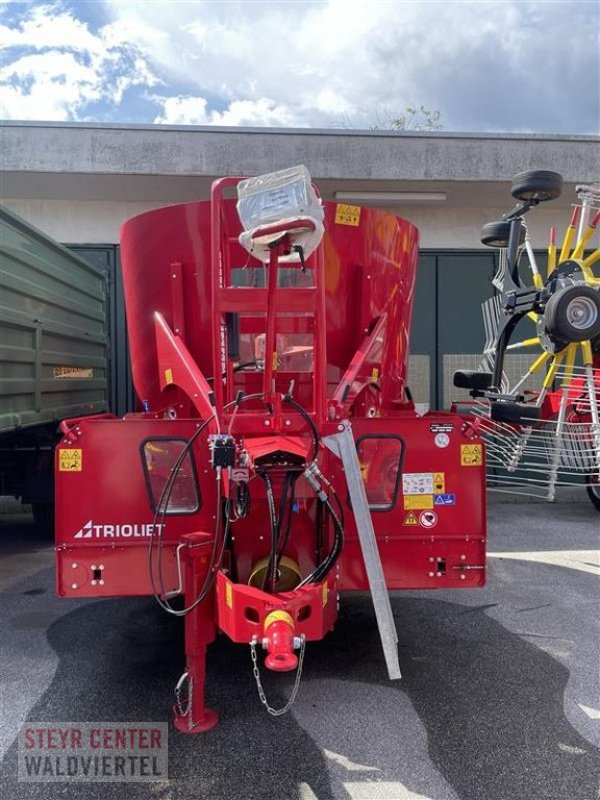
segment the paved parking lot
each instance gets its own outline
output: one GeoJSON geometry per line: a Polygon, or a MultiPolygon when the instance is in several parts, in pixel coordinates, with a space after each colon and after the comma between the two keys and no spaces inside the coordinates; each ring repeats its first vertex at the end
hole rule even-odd
{"type": "MultiPolygon", "coordinates": [[[[182,624],[164,615],[152,600],[64,601],[54,597],[52,548],[34,530],[27,516],[2,517],[0,528],[2,604],[2,798],[113,798],[237,800],[525,800],[598,800],[600,768],[598,725],[600,709],[598,613],[600,609],[599,562],[600,515],[582,497],[582,502],[553,505],[495,504],[490,506],[489,586],[476,591],[396,594],[392,602],[400,639],[402,682],[387,682],[369,597],[355,595],[344,600],[338,626],[325,641],[308,646],[300,693],[289,715],[270,719],[258,702],[247,649],[221,638],[209,651],[208,702],[221,712],[221,724],[207,735],[188,737],[171,730],[169,737],[169,781],[149,784],[41,784],[16,782],[16,733],[24,721],[169,720],[173,686],[183,667],[182,624]]],[[[289,676],[268,676],[265,682],[275,705],[283,703],[291,684],[289,676]]]]}

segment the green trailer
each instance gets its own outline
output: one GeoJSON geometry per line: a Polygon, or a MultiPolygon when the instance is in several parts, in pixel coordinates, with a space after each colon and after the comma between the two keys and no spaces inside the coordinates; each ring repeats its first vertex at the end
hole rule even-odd
{"type": "Polygon", "coordinates": [[[58,425],[61,419],[106,412],[108,404],[107,274],[76,255],[0,205],[0,494],[14,496],[32,505],[37,520],[49,528],[53,517],[53,448],[57,438],[58,425]]]}

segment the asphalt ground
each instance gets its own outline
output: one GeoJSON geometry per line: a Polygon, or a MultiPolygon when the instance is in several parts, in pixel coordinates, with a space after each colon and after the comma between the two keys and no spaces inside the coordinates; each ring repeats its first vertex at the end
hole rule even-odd
{"type": "MultiPolygon", "coordinates": [[[[489,579],[482,590],[395,593],[392,603],[398,630],[402,681],[388,682],[369,596],[344,597],[337,627],[324,641],[308,645],[300,692],[290,713],[271,719],[258,702],[248,650],[221,637],[209,650],[207,699],[222,717],[219,726],[204,736],[186,736],[169,729],[169,780],[155,783],[18,783],[16,734],[25,721],[169,721],[173,687],[183,668],[183,630],[181,622],[164,614],[151,599],[87,601],[60,600],[54,596],[53,550],[35,530],[27,514],[0,517],[1,645],[2,649],[1,800],[68,798],[254,800],[598,800],[600,775],[599,584],[600,515],[583,497],[579,504],[491,504],[489,511],[489,579]]],[[[283,704],[292,685],[289,675],[270,675],[264,679],[273,706],[283,704]]]]}

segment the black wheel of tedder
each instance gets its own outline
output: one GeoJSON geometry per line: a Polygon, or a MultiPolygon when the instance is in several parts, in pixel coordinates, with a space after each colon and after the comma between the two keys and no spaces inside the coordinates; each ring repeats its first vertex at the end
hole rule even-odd
{"type": "Polygon", "coordinates": [[[597,510],[600,511],[600,482],[596,481],[589,477],[586,487],[587,492],[590,500],[597,510]]]}
{"type": "Polygon", "coordinates": [[[594,339],[600,335],[600,292],[591,286],[583,285],[576,285],[567,287],[553,294],[547,302],[544,316],[546,329],[550,335],[561,341],[568,343],[586,341],[594,339]]]}
{"type": "Polygon", "coordinates": [[[563,179],[560,174],[552,171],[540,170],[522,172],[516,175],[513,179],[511,189],[511,193],[514,198],[526,202],[532,200],[536,200],[542,202],[558,198],[562,191],[563,179]]]}
{"type": "MultiPolygon", "coordinates": [[[[482,227],[480,237],[481,243],[491,247],[503,248],[508,246],[511,221],[500,220],[487,223],[482,227]]],[[[519,245],[523,244],[525,240],[526,230],[521,224],[519,234],[519,245]]]]}

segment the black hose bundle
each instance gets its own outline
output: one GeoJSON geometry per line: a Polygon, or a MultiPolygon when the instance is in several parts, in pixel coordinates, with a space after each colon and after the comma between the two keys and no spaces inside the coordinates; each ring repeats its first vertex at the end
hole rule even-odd
{"type": "Polygon", "coordinates": [[[194,601],[188,606],[182,609],[173,608],[166,598],[168,594],[164,585],[162,569],[162,533],[172,491],[177,477],[186,457],[190,452],[196,440],[214,418],[214,414],[202,423],[190,438],[175,462],[156,506],[149,545],[148,555],[149,575],[155,599],[164,610],[175,616],[185,616],[200,604],[205,598],[214,585],[217,573],[223,558],[229,533],[231,500],[227,497],[226,506],[226,523],[220,552],[217,557],[222,514],[222,507],[220,495],[220,471],[217,475],[217,507],[215,525],[215,531],[209,566],[203,586],[194,601]],[[154,576],[153,552],[155,533],[159,516],[161,520],[158,532],[158,554],[156,567],[159,581],[160,594],[157,589],[154,576]]]}
{"type": "Polygon", "coordinates": [[[318,583],[324,580],[335,564],[338,559],[343,547],[344,539],[344,532],[342,524],[339,518],[328,499],[321,501],[328,510],[334,525],[334,538],[330,552],[315,570],[300,582],[299,587],[312,583],[318,583]]]}

